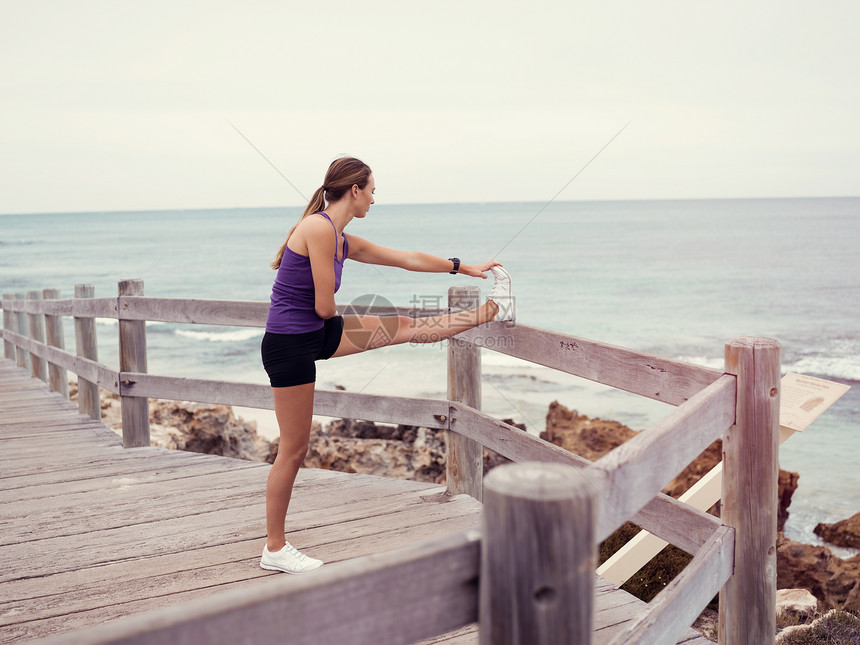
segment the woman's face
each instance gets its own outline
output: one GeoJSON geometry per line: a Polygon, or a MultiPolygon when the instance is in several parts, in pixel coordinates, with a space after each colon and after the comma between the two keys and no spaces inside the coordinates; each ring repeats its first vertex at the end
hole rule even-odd
{"type": "Polygon", "coordinates": [[[365,217],[370,207],[374,202],[375,181],[371,173],[368,178],[367,184],[364,189],[359,191],[356,202],[358,212],[357,217],[365,217]]]}

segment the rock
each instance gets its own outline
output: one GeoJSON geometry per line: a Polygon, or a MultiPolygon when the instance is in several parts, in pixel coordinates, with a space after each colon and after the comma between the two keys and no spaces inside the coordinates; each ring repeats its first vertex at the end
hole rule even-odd
{"type": "Polygon", "coordinates": [[[860,555],[845,559],[837,558],[827,547],[804,544],[790,540],[780,533],[777,542],[777,587],[781,589],[794,588],[803,588],[808,590],[820,601],[822,610],[838,607],[851,611],[860,611],[860,555]]]}
{"type": "MultiPolygon", "coordinates": [[[[546,420],[546,430],[540,435],[543,439],[593,461],[601,457],[637,434],[638,432],[618,422],[589,418],[554,401],[550,405],[546,420]]],[[[676,498],[680,496],[722,460],[722,441],[717,439],[667,485],[663,492],[676,498]]],[[[788,516],[788,509],[793,494],[797,487],[798,474],[779,469],[779,486],[778,529],[781,531],[788,516]]],[[[719,517],[719,501],[708,511],[719,517]]]]}
{"type": "Polygon", "coordinates": [[[817,613],[818,601],[816,597],[806,589],[797,588],[795,589],[779,589],[776,593],[776,611],[778,616],[781,615],[790,621],[796,622],[805,622],[809,619],[814,618],[817,613]]]}
{"type": "Polygon", "coordinates": [[[825,541],[837,546],[860,549],[860,512],[847,519],[841,520],[832,524],[820,523],[814,528],[814,533],[820,537],[825,541]]]}
{"type": "Polygon", "coordinates": [[[630,428],[616,421],[605,421],[598,418],[592,419],[584,415],[580,415],[576,410],[570,410],[556,401],[550,404],[546,419],[546,428],[540,437],[573,453],[594,461],[637,434],[630,428]]]}
{"type": "Polygon", "coordinates": [[[788,509],[790,505],[792,497],[798,486],[799,474],[793,472],[782,470],[780,467],[778,478],[778,503],[777,528],[780,532],[784,530],[785,523],[789,515],[788,509]]]}
{"type": "Polygon", "coordinates": [[[304,466],[354,473],[360,473],[437,483],[445,483],[445,454],[444,437],[441,432],[425,428],[379,425],[369,422],[342,419],[333,421],[323,430],[312,434],[304,466]]]}
{"type": "MultiPolygon", "coordinates": [[[[269,442],[258,435],[256,429],[256,422],[235,417],[231,406],[188,402],[157,400],[150,403],[150,417],[151,427],[158,426],[173,428],[177,432],[167,432],[172,441],[176,441],[177,449],[255,461],[263,461],[269,451],[269,442]]],[[[158,435],[151,432],[151,439],[157,440],[158,435]]]]}
{"type": "Polygon", "coordinates": [[[860,642],[860,618],[849,612],[837,609],[833,609],[810,624],[786,627],[777,634],[775,641],[776,645],[795,645],[820,643],[825,644],[835,644],[855,645],[860,642]]]}
{"type": "MultiPolygon", "coordinates": [[[[231,407],[226,405],[206,404],[183,401],[159,400],[150,399],[149,405],[150,421],[150,442],[153,446],[211,454],[254,461],[264,461],[270,450],[269,442],[257,434],[255,422],[235,417],[231,407]]],[[[101,390],[102,422],[121,435],[122,428],[120,396],[101,390]]]]}
{"type": "MultiPolygon", "coordinates": [[[[317,422],[312,429],[307,456],[302,466],[349,472],[415,480],[441,484],[445,483],[446,469],[446,453],[444,433],[438,430],[404,425],[397,426],[347,419],[332,420],[324,429],[317,422]]],[[[484,473],[496,466],[510,460],[484,448],[483,461],[484,473]]],[[[271,445],[270,451],[265,461],[273,464],[277,454],[279,442],[277,438],[271,445]]],[[[525,426],[506,418],[504,422],[525,431],[525,426]]]]}

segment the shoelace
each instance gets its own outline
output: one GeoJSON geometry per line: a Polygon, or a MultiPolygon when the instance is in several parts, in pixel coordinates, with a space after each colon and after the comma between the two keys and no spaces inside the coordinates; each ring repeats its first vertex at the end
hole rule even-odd
{"type": "Polygon", "coordinates": [[[288,543],[286,546],[289,553],[295,557],[301,560],[306,560],[310,559],[309,557],[299,551],[292,545],[288,543]]]}

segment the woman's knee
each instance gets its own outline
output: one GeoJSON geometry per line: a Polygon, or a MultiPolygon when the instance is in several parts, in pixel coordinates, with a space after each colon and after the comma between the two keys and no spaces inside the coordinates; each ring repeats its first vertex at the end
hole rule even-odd
{"type": "Polygon", "coordinates": [[[299,468],[307,456],[309,449],[309,440],[294,442],[283,442],[279,443],[278,450],[273,466],[275,468],[293,465],[299,468]]]}

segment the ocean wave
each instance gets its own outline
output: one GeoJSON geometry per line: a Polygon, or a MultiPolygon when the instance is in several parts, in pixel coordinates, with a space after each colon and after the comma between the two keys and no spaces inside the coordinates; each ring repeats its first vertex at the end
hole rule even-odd
{"type": "MultiPolygon", "coordinates": [[[[119,321],[115,318],[96,318],[96,324],[108,327],[116,327],[119,321]]],[[[159,321],[146,321],[146,326],[149,327],[166,325],[167,323],[159,321]]]]}
{"type": "Polygon", "coordinates": [[[807,356],[783,365],[784,370],[804,374],[833,378],[850,381],[860,381],[860,362],[855,355],[845,356],[838,356],[819,355],[815,356],[807,356]]]}
{"type": "Polygon", "coordinates": [[[711,368],[720,369],[724,369],[724,358],[712,358],[704,356],[677,356],[675,360],[711,368]]]}
{"type": "Polygon", "coordinates": [[[184,330],[180,329],[176,330],[176,335],[181,337],[211,342],[238,342],[250,340],[261,337],[263,332],[258,329],[247,329],[243,328],[224,332],[184,330]]]}

